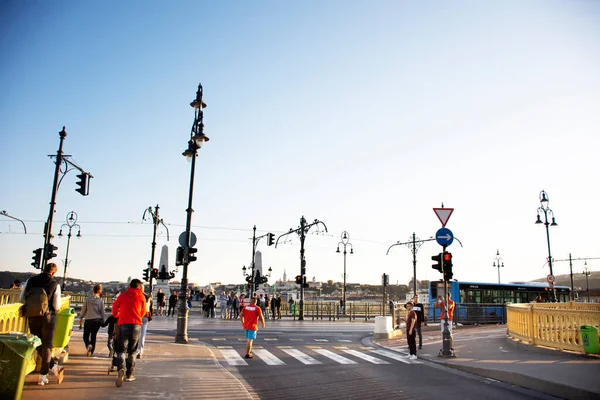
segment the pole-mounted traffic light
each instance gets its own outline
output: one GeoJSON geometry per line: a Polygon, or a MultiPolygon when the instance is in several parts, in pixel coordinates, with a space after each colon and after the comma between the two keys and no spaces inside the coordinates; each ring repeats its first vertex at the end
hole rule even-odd
{"type": "Polygon", "coordinates": [[[192,262],[197,260],[197,258],[194,254],[197,252],[197,248],[188,248],[188,263],[192,262]]]}
{"type": "Polygon", "coordinates": [[[304,288],[308,288],[309,286],[309,285],[306,280],[306,275],[305,277],[304,275],[302,284],[304,288]]]}
{"type": "Polygon", "coordinates": [[[267,242],[268,246],[270,246],[274,244],[274,236],[276,236],[272,233],[268,233],[267,236],[267,242]]]}
{"type": "Polygon", "coordinates": [[[33,251],[34,255],[32,258],[33,262],[31,264],[34,268],[39,269],[41,264],[42,254],[43,249],[42,248],[38,248],[33,251]]]}
{"type": "Polygon", "coordinates": [[[453,266],[452,261],[452,254],[448,252],[444,252],[446,253],[443,253],[443,264],[444,280],[449,281],[451,280],[453,276],[452,267],[453,266]]]}
{"type": "Polygon", "coordinates": [[[175,264],[176,266],[180,266],[184,264],[184,248],[180,246],[178,246],[176,252],[176,259],[175,264]]]}
{"type": "Polygon", "coordinates": [[[78,188],[75,190],[79,193],[84,196],[87,196],[89,193],[89,177],[87,173],[83,172],[82,173],[77,175],[77,178],[79,178],[79,180],[77,183],[78,188]]]}
{"type": "Polygon", "coordinates": [[[150,279],[150,269],[149,267],[143,270],[144,274],[143,275],[143,279],[148,282],[150,279]]]}
{"type": "Polygon", "coordinates": [[[432,260],[436,262],[436,263],[432,265],[432,268],[440,272],[440,274],[443,270],[442,271],[443,257],[443,253],[438,253],[440,254],[431,257],[432,260]]]}
{"type": "Polygon", "coordinates": [[[45,260],[49,260],[53,258],[57,257],[57,254],[53,252],[56,251],[58,248],[50,243],[49,243],[46,245],[45,260]]]}
{"type": "Polygon", "coordinates": [[[301,275],[297,275],[295,278],[295,283],[298,284],[302,284],[302,277],[301,275]]]}

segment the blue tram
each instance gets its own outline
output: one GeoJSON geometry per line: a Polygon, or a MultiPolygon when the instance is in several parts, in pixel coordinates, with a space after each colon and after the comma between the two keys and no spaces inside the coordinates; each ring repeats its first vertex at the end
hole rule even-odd
{"type": "MultiPolygon", "coordinates": [[[[454,319],[455,323],[469,324],[480,323],[506,323],[506,303],[528,303],[534,301],[539,294],[545,302],[551,301],[551,288],[548,284],[539,282],[514,283],[502,284],[450,281],[448,285],[448,290],[451,294],[451,298],[456,304],[454,319]]],[[[444,283],[440,281],[430,282],[429,295],[429,305],[428,320],[439,321],[440,310],[434,307],[438,296],[443,296],[444,283]]],[[[570,288],[566,286],[554,286],[558,302],[567,302],[570,298],[570,288]]]]}

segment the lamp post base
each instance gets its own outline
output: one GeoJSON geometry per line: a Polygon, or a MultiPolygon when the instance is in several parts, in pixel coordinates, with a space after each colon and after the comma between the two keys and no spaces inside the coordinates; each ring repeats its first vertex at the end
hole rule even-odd
{"type": "Polygon", "coordinates": [[[453,341],[452,336],[448,328],[448,321],[445,321],[444,330],[442,334],[443,340],[443,346],[438,355],[438,357],[445,357],[449,358],[452,357],[456,357],[453,348],[453,341]]]}
{"type": "Polygon", "coordinates": [[[188,328],[188,315],[189,311],[187,305],[185,297],[180,298],[180,303],[178,308],[177,321],[177,332],[175,340],[176,343],[184,344],[188,344],[187,326],[188,328]]]}

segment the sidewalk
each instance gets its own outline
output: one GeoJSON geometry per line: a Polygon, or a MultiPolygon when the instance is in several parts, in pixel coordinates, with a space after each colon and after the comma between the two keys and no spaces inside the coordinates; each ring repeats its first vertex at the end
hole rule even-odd
{"type": "Polygon", "coordinates": [[[148,333],[146,340],[143,360],[136,360],[136,381],[126,382],[119,388],[115,387],[116,372],[107,373],[111,363],[106,346],[106,332],[99,334],[97,344],[96,352],[92,358],[86,357],[86,351],[82,337],[82,331],[75,330],[70,341],[70,355],[65,367],[64,381],[60,385],[56,385],[56,377],[49,373],[50,384],[43,386],[37,386],[38,374],[34,372],[27,376],[21,400],[68,400],[147,399],[160,400],[204,397],[214,399],[256,399],[239,380],[219,364],[210,349],[196,341],[192,341],[188,344],[174,344],[174,337],[148,333]]]}
{"type": "MultiPolygon", "coordinates": [[[[505,325],[481,326],[460,326],[453,329],[454,346],[456,358],[446,358],[437,356],[442,347],[442,337],[438,324],[423,328],[423,348],[418,351],[418,358],[467,372],[538,391],[559,397],[573,399],[600,398],[600,357],[583,355],[526,345],[508,338],[505,325]]],[[[409,353],[404,331],[401,336],[391,339],[372,340],[376,344],[393,350],[409,353]]]]}

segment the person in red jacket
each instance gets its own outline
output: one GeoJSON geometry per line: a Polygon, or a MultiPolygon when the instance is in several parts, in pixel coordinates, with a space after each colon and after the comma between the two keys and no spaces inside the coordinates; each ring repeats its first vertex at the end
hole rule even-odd
{"type": "Polygon", "coordinates": [[[257,336],[258,326],[258,322],[260,319],[263,329],[265,326],[265,320],[261,308],[256,305],[257,300],[255,296],[250,299],[250,304],[246,306],[241,310],[240,317],[243,328],[245,330],[247,342],[246,347],[246,353],[245,358],[250,359],[254,358],[252,351],[252,345],[257,336]]]}
{"type": "Polygon", "coordinates": [[[118,355],[117,362],[118,375],[116,381],[116,386],[121,387],[126,373],[125,381],[131,381],[135,380],[134,372],[135,366],[134,357],[137,351],[142,325],[142,320],[146,312],[146,298],[143,292],[143,283],[138,279],[131,280],[129,289],[117,297],[113,304],[112,313],[113,317],[118,318],[118,341],[116,350],[118,355]],[[123,368],[124,363],[126,366],[126,372],[123,368]],[[127,358],[124,356],[127,351],[127,358]]]}

